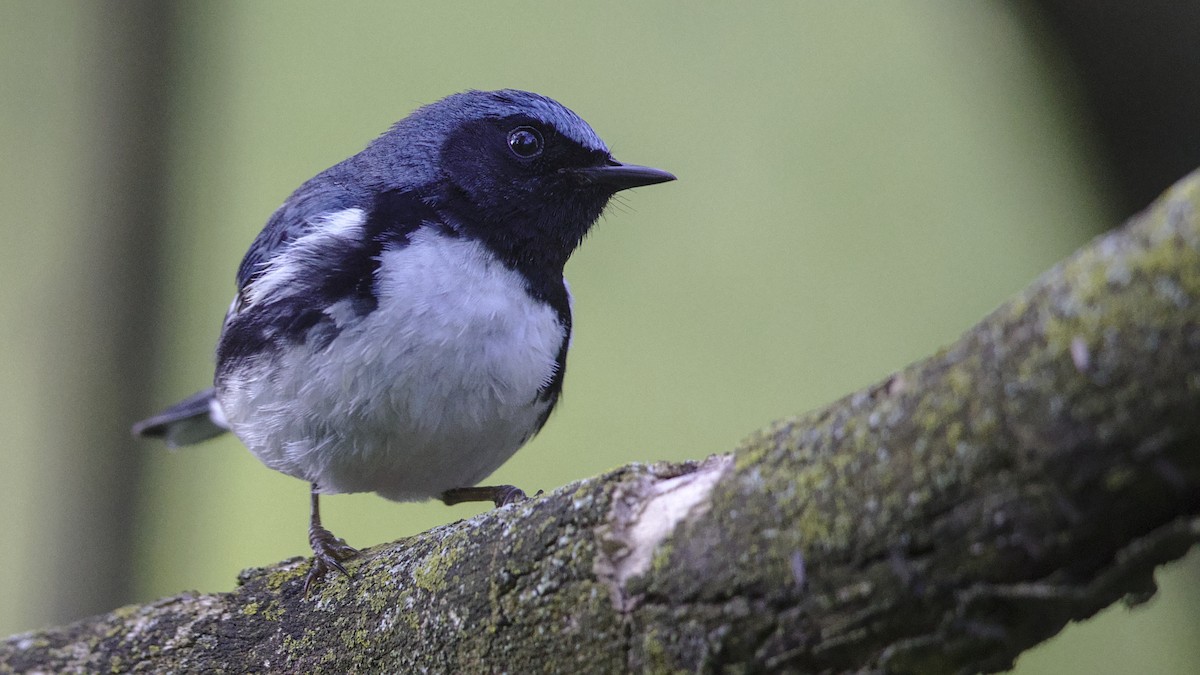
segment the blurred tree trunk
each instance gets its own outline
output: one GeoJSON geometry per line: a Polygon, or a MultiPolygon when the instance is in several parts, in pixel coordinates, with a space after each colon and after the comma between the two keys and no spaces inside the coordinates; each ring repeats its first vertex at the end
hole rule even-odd
{"type": "Polygon", "coordinates": [[[81,140],[70,168],[85,177],[69,184],[84,192],[61,197],[81,203],[75,222],[49,224],[64,236],[47,313],[51,332],[40,344],[47,377],[64,396],[46,406],[59,416],[42,438],[57,446],[43,460],[54,472],[56,508],[45,508],[43,541],[50,542],[59,550],[42,551],[54,583],[45,587],[41,608],[51,620],[61,621],[105,610],[130,600],[140,477],[139,456],[128,432],[128,423],[149,408],[147,389],[130,384],[146,381],[155,356],[151,349],[158,295],[152,279],[160,257],[156,249],[164,218],[169,108],[168,91],[172,28],[170,3],[140,0],[118,3],[90,3],[79,7],[87,44],[78,67],[84,73],[81,140]]]}
{"type": "Polygon", "coordinates": [[[0,666],[21,670],[289,671],[478,672],[870,671],[932,673],[1005,669],[1024,650],[1116,601],[1142,602],[1154,594],[1153,568],[1181,556],[1200,539],[1200,243],[1200,170],[1123,228],[1094,242],[1051,270],[945,350],[823,410],[774,423],[729,454],[681,465],[631,466],[529,501],[366,551],[351,562],[352,580],[335,575],[309,600],[302,593],[307,560],[242,573],[240,588],[225,594],[179,596],[0,643],[0,666]]]}

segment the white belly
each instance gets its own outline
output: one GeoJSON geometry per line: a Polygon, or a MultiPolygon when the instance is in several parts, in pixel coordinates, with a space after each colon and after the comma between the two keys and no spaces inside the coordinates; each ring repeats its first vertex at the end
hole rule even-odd
{"type": "Polygon", "coordinates": [[[417,500],[436,496],[447,489],[473,485],[491,473],[531,437],[552,401],[539,400],[538,391],[552,379],[565,330],[552,308],[527,296],[521,276],[500,264],[481,244],[419,230],[406,247],[382,253],[378,281],[378,308],[364,317],[355,317],[349,307],[333,307],[326,313],[341,325],[341,331],[323,350],[301,343],[218,382],[218,398],[233,430],[259,459],[276,470],[316,483],[322,492],[375,492],[394,500],[417,500]]]}

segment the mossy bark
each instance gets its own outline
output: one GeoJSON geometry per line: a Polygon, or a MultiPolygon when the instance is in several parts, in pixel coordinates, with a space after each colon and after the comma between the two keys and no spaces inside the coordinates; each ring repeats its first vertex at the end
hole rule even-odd
{"type": "Polygon", "coordinates": [[[1153,567],[1180,556],[1200,538],[1200,182],[1197,172],[1124,227],[1089,244],[938,354],[817,412],[776,422],[727,455],[685,465],[633,465],[534,499],[364,552],[349,564],[354,579],[333,576],[310,600],[302,596],[307,559],[247,571],[231,593],[179,596],[0,642],[0,671],[538,672],[787,671],[971,672],[1006,668],[1021,651],[1119,599],[1144,600],[1153,592],[1153,567]]]}

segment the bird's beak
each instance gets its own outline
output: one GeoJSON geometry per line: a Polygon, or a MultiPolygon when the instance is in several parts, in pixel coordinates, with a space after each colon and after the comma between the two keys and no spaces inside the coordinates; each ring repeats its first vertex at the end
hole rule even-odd
{"type": "Polygon", "coordinates": [[[614,160],[609,160],[608,164],[601,166],[580,168],[572,170],[574,174],[580,177],[584,182],[603,185],[610,187],[617,191],[676,180],[673,174],[659,169],[643,166],[623,164],[614,160]]]}

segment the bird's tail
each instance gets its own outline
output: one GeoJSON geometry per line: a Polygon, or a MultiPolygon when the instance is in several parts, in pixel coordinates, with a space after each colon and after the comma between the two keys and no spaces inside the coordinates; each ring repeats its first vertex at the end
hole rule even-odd
{"type": "Polygon", "coordinates": [[[209,388],[193,395],[168,408],[162,412],[133,425],[132,432],[135,436],[163,438],[169,447],[174,448],[197,443],[217,436],[229,430],[229,426],[215,396],[215,389],[209,388]]]}

